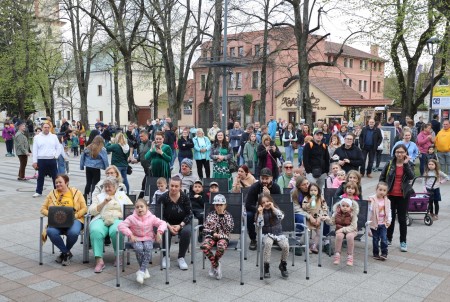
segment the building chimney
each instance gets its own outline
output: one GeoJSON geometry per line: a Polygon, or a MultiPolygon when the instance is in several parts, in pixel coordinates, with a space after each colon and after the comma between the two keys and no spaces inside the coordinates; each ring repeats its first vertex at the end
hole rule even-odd
{"type": "Polygon", "coordinates": [[[379,45],[375,44],[372,44],[370,47],[370,53],[374,56],[378,56],[379,54],[379,45]]]}

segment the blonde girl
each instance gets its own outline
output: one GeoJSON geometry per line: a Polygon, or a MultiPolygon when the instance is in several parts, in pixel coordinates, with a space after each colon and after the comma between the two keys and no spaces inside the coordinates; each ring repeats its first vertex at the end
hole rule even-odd
{"type": "Polygon", "coordinates": [[[356,201],[360,199],[358,195],[360,194],[358,185],[355,182],[351,181],[350,181],[345,184],[345,189],[344,187],[345,193],[342,195],[341,196],[342,198],[346,198],[356,201]]]}
{"type": "Polygon", "coordinates": [[[425,184],[426,190],[430,193],[429,206],[430,214],[433,220],[438,220],[439,206],[439,202],[441,201],[440,184],[448,180],[447,176],[444,172],[440,171],[440,166],[437,160],[433,159],[430,159],[425,169],[424,176],[429,176],[432,178],[426,178],[426,182],[425,184]],[[436,177],[436,182],[434,183],[434,178],[430,176],[436,177]],[[435,184],[433,188],[433,183],[435,184]]]}

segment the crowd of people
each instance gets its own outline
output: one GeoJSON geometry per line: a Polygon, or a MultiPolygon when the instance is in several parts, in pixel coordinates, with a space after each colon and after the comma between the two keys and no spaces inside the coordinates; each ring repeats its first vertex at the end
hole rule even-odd
{"type": "MultiPolygon", "coordinates": [[[[154,241],[160,242],[162,234],[167,230],[170,237],[177,235],[179,239],[178,266],[182,271],[189,268],[184,258],[191,241],[191,221],[194,216],[203,226],[198,238],[202,250],[211,262],[210,276],[218,279],[222,278],[221,258],[227,246],[233,221],[226,210],[227,201],[223,195],[218,195],[211,201],[215,208],[207,218],[203,217],[203,206],[209,202],[209,193],[219,192],[218,182],[211,182],[208,189],[203,180],[210,177],[228,179],[228,187],[219,191],[239,193],[245,188],[249,189],[244,204],[248,222],[249,250],[257,249],[256,227],[262,228],[264,248],[264,278],[270,278],[270,248],[276,243],[282,250],[279,268],[283,279],[288,277],[286,260],[290,251],[280,225],[284,215],[279,209],[273,196],[290,190],[297,224],[305,221],[313,233],[311,244],[306,252],[318,253],[321,222],[325,223],[323,234],[329,233],[329,225],[336,225],[336,239],[333,264],[340,265],[344,238],[347,244],[346,265],[353,265],[354,240],[357,234],[358,201],[363,198],[361,182],[363,177],[374,178],[374,172],[380,172],[376,190],[368,199],[370,203],[370,230],[373,240],[373,258],[385,261],[388,255],[388,246],[392,244],[396,219],[399,225],[400,251],[407,252],[407,229],[406,220],[409,198],[413,192],[410,181],[415,177],[415,164],[419,157],[419,175],[438,177],[437,185],[425,182],[431,196],[429,208],[432,219],[438,220],[440,195],[439,184],[447,180],[450,166],[450,122],[444,119],[441,130],[438,116],[430,123],[414,122],[407,117],[405,126],[391,118],[384,124],[369,118],[367,125],[358,125],[351,121],[334,121],[329,125],[320,120],[312,125],[287,123],[270,116],[267,126],[256,122],[242,128],[238,121],[230,123],[229,129],[221,130],[215,121],[206,134],[201,128],[189,127],[179,130],[173,126],[170,118],[151,120],[142,128],[130,123],[125,132],[117,129],[113,132],[99,120],[81,149],[81,140],[87,133],[81,123],[63,120],[57,136],[51,121],[44,122],[34,137],[31,146],[26,134],[26,123],[5,127],[3,136],[7,144],[7,157],[13,154],[10,141],[14,141],[20,162],[18,179],[23,181],[28,156],[32,155],[34,167],[38,173],[35,197],[41,197],[45,175],[51,176],[55,189],[47,197],[41,209],[42,215],[47,215],[49,205],[62,205],[74,207],[76,216],[73,227],[64,231],[68,234],[66,245],[60,238],[61,230],[47,229],[48,238],[62,251],[56,261],[68,266],[72,257],[71,249],[84,222],[84,213],[91,213],[90,236],[96,262],[94,270],[98,274],[104,270],[103,248],[106,237],[110,237],[115,250],[117,230],[127,236],[134,244],[140,269],[137,273],[137,281],[142,284],[148,277],[147,261],[154,241]],[[122,222],[122,206],[133,202],[127,197],[131,186],[127,178],[132,164],[141,163],[145,173],[134,214],[122,222]],[[69,186],[68,169],[64,159],[61,164],[58,160],[65,153],[70,142],[73,157],[80,156],[80,169],[87,173],[84,194],[69,186]],[[384,151],[382,126],[394,126],[396,136],[391,148],[389,161],[380,169],[381,155],[384,151]],[[143,198],[148,177],[157,177],[157,192],[146,203],[143,198]],[[335,195],[340,201],[329,209],[322,190],[335,187],[335,195]],[[155,217],[150,210],[157,196],[164,209],[161,220],[155,217]],[[157,233],[139,231],[142,224],[157,228],[157,233]],[[93,203],[86,209],[85,197],[90,195],[93,203]],[[174,172],[174,163],[178,158],[179,170],[174,172]],[[106,171],[106,178],[101,180],[102,169],[106,171]],[[217,252],[213,255],[211,248],[217,245],[217,252]],[[67,167],[61,174],[59,165],[67,167]]],[[[324,251],[331,251],[329,241],[324,241],[324,251]]],[[[163,268],[170,267],[164,257],[163,268]]],[[[113,264],[122,265],[117,258],[113,264]]],[[[297,227],[298,233],[303,231],[302,227],[297,227]]]]}

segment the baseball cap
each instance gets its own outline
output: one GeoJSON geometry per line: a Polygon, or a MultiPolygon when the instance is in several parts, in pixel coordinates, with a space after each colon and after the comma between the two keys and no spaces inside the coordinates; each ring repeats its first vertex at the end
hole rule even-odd
{"type": "Polygon", "coordinates": [[[194,184],[198,183],[202,185],[203,187],[203,182],[199,179],[198,179],[194,181],[194,184]]]}
{"type": "Polygon", "coordinates": [[[264,169],[261,169],[260,175],[263,176],[273,176],[271,170],[267,168],[262,168],[264,169]]]}
{"type": "Polygon", "coordinates": [[[212,203],[213,205],[222,204],[226,204],[226,200],[225,196],[221,194],[218,194],[214,196],[213,203],[212,203]]]}
{"type": "Polygon", "coordinates": [[[208,185],[211,187],[211,186],[215,186],[219,187],[219,184],[216,182],[212,182],[208,185]]]}
{"type": "Polygon", "coordinates": [[[318,134],[319,133],[323,134],[323,130],[321,129],[317,129],[314,131],[314,135],[318,134]]]}

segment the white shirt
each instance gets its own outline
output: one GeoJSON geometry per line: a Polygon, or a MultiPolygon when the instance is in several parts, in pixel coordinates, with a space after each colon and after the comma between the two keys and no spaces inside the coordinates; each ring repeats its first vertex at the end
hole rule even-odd
{"type": "Polygon", "coordinates": [[[57,158],[60,154],[60,143],[56,135],[51,133],[47,135],[41,132],[40,134],[34,137],[33,144],[33,150],[32,155],[33,159],[33,163],[37,163],[38,159],[53,159],[57,158]]]}

